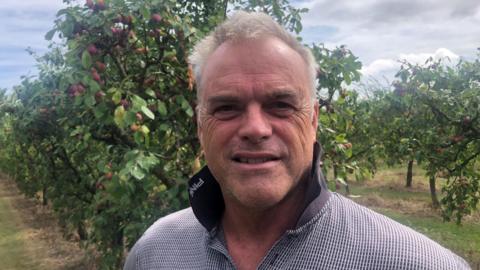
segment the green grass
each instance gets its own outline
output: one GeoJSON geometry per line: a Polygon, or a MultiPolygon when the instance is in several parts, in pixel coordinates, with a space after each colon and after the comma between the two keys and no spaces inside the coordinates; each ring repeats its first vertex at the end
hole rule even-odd
{"type": "Polygon", "coordinates": [[[18,227],[19,222],[17,217],[12,213],[10,204],[5,197],[0,197],[0,255],[1,269],[7,270],[22,269],[38,269],[33,261],[34,257],[27,253],[26,245],[23,241],[23,232],[18,227]]]}
{"type": "Polygon", "coordinates": [[[375,208],[374,210],[383,214],[409,227],[410,227],[436,241],[442,245],[448,248],[468,261],[472,267],[475,265],[480,265],[480,224],[466,223],[460,226],[459,226],[451,222],[443,222],[442,217],[423,217],[401,214],[390,209],[375,208]]]}
{"type": "MultiPolygon", "coordinates": [[[[364,205],[422,233],[466,259],[474,269],[480,269],[480,213],[478,211],[471,216],[464,219],[462,225],[457,225],[453,222],[444,222],[440,211],[432,208],[428,182],[421,168],[414,166],[413,188],[405,188],[405,177],[406,171],[404,167],[384,168],[378,171],[374,178],[360,182],[350,181],[350,186],[351,194],[360,196],[356,201],[364,205]]],[[[439,199],[441,199],[441,187],[443,183],[443,179],[437,179],[437,194],[439,199]]]]}

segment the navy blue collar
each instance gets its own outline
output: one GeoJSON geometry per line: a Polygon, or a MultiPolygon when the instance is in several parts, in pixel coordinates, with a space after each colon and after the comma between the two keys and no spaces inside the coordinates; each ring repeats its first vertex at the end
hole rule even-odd
{"type": "MultiPolygon", "coordinates": [[[[209,170],[208,166],[205,166],[188,181],[189,188],[188,189],[190,204],[196,217],[199,221],[209,232],[217,226],[223,214],[224,208],[224,201],[219,184],[209,170]]],[[[303,225],[313,218],[320,210],[324,206],[330,195],[320,165],[321,157],[323,153],[321,146],[316,142],[314,146],[314,152],[311,171],[309,177],[306,197],[307,199],[307,206],[297,222],[297,228],[303,225]]]]}

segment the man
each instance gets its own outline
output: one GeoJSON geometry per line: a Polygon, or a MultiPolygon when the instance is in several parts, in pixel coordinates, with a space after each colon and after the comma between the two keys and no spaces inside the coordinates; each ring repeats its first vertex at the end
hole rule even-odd
{"type": "Polygon", "coordinates": [[[198,93],[198,134],[208,165],[190,180],[189,194],[192,207],[172,214],[160,219],[146,231],[130,252],[124,269],[469,269],[464,260],[424,236],[385,217],[375,213],[339,195],[328,191],[319,166],[320,147],[316,142],[318,107],[315,97],[315,63],[311,53],[265,14],[238,12],[197,45],[191,58],[195,70],[198,93]]]}

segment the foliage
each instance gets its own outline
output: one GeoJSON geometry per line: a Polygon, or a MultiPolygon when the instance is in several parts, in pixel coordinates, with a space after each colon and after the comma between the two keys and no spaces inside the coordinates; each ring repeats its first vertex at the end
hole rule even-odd
{"type": "Polygon", "coordinates": [[[58,12],[54,28],[46,34],[47,40],[57,36],[63,40],[61,44],[52,44],[48,53],[37,59],[40,72],[37,77],[23,78],[22,83],[15,87],[13,95],[5,96],[3,90],[0,95],[0,169],[10,174],[24,194],[40,197],[44,204],[50,203],[65,228],[76,232],[84,246],[93,246],[102,254],[100,265],[101,269],[117,269],[123,264],[125,249],[130,248],[148,226],[160,217],[188,205],[186,187],[187,179],[198,169],[200,162],[199,144],[196,138],[195,103],[195,92],[192,74],[187,63],[187,55],[196,41],[224,19],[229,7],[261,8],[295,29],[301,29],[300,14],[305,11],[295,9],[286,2],[268,1],[262,3],[255,1],[171,1],[145,0],[137,1],[115,0],[108,1],[96,0],[78,6],[71,0],[68,7],[58,12]]]}
{"type": "Polygon", "coordinates": [[[446,178],[445,186],[442,191],[445,195],[442,200],[443,206],[443,216],[447,221],[454,217],[458,224],[462,218],[476,208],[480,196],[479,191],[479,184],[478,163],[480,159],[479,130],[480,125],[479,118],[480,105],[479,86],[480,65],[478,59],[472,62],[462,61],[455,65],[449,64],[442,60],[429,59],[424,65],[416,65],[404,62],[392,86],[394,91],[376,91],[370,102],[374,108],[371,114],[371,123],[383,127],[378,130],[376,139],[380,146],[378,150],[379,156],[390,165],[397,164],[407,161],[415,160],[424,167],[429,178],[432,192],[432,203],[436,205],[435,184],[436,178],[446,178]]]}
{"type": "Polygon", "coordinates": [[[424,66],[414,65],[406,63],[397,75],[399,79],[395,93],[399,95],[412,95],[418,112],[415,121],[411,128],[422,131],[418,135],[418,144],[420,151],[417,156],[417,160],[422,163],[428,174],[433,180],[439,174],[447,180],[443,191],[446,195],[442,200],[444,207],[444,218],[448,220],[454,215],[458,224],[464,215],[468,215],[477,206],[480,196],[479,188],[480,176],[478,169],[480,157],[480,63],[479,58],[472,62],[461,61],[455,66],[445,64],[440,60],[429,59],[424,66]]]}
{"type": "MultiPolygon", "coordinates": [[[[37,77],[24,77],[11,96],[0,90],[0,170],[11,174],[24,194],[38,197],[46,204],[51,204],[64,228],[77,232],[83,246],[94,246],[102,255],[100,269],[118,268],[123,263],[125,251],[131,247],[148,226],[161,216],[187,206],[186,180],[198,169],[202,161],[196,134],[195,107],[195,88],[191,71],[187,63],[187,56],[195,42],[223,20],[230,11],[235,9],[260,10],[268,13],[291,31],[298,34],[302,30],[300,14],[307,10],[294,8],[286,1],[259,1],[249,0],[211,1],[109,0],[86,1],[86,5],[75,5],[72,0],[70,6],[59,11],[54,28],[46,34],[46,38],[61,37],[62,44],[52,44],[48,53],[37,59],[40,72],[37,77]]],[[[331,50],[320,44],[312,44],[311,49],[319,66],[317,93],[320,107],[318,139],[325,149],[323,170],[333,169],[336,181],[346,183],[348,174],[354,173],[361,180],[376,171],[376,154],[380,152],[393,163],[414,157],[433,175],[441,171],[448,172],[448,183],[445,189],[445,218],[457,214],[457,221],[478,203],[479,110],[479,63],[462,62],[455,68],[445,67],[436,63],[423,67],[406,64],[399,74],[398,88],[409,92],[382,93],[369,100],[362,99],[355,91],[346,89],[351,83],[360,80],[361,63],[344,45],[331,50]]]]}

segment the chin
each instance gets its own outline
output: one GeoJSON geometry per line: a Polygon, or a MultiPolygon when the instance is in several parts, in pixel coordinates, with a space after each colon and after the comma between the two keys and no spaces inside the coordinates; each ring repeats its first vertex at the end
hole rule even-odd
{"type": "Polygon", "coordinates": [[[240,196],[235,196],[235,198],[239,203],[245,207],[254,209],[259,210],[263,210],[271,208],[279,204],[287,196],[287,192],[278,189],[278,186],[266,187],[264,185],[260,186],[253,186],[249,188],[243,189],[236,194],[240,196]]]}

